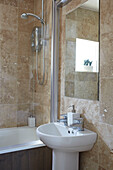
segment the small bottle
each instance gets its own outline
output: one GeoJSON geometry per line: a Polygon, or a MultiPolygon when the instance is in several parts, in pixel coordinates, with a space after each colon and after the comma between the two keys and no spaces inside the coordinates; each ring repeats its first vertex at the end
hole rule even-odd
{"type": "Polygon", "coordinates": [[[31,127],[35,127],[35,117],[31,116],[29,117],[28,118],[28,126],[31,127]]]}

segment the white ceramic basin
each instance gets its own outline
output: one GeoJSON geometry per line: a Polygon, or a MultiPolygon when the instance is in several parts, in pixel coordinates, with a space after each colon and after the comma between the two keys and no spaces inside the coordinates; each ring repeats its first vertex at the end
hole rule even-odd
{"type": "Polygon", "coordinates": [[[93,132],[86,129],[83,130],[85,131],[78,131],[73,134],[72,133],[68,133],[69,129],[69,128],[62,125],[58,123],[49,123],[51,124],[46,124],[42,125],[37,128],[37,134],[42,141],[49,147],[53,149],[59,149],[64,151],[75,152],[75,151],[78,152],[90,150],[93,146],[96,140],[96,133],[93,132]]]}
{"type": "Polygon", "coordinates": [[[84,129],[84,131],[79,131],[73,130],[59,123],[48,123],[50,124],[45,124],[38,127],[37,130],[37,134],[40,139],[41,140],[49,147],[53,149],[53,166],[52,170],[78,170],[79,151],[80,152],[87,151],[91,149],[93,146],[96,140],[97,134],[94,132],[84,129]]]}

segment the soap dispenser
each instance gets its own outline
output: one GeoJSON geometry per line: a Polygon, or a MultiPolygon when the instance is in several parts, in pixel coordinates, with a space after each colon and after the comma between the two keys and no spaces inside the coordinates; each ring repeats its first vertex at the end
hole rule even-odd
{"type": "Polygon", "coordinates": [[[72,125],[74,121],[74,119],[79,118],[80,118],[80,114],[78,113],[76,113],[75,107],[76,106],[73,105],[69,106],[69,108],[72,107],[72,111],[67,113],[67,122],[68,126],[72,125]]]}

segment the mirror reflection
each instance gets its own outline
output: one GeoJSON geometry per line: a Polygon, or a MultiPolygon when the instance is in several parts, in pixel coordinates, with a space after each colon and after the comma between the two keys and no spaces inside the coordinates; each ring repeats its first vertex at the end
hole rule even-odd
{"type": "Polygon", "coordinates": [[[98,85],[99,63],[99,0],[89,0],[80,7],[74,10],[66,15],[66,46],[65,65],[65,96],[79,98],[81,99],[98,100],[98,85]]]}

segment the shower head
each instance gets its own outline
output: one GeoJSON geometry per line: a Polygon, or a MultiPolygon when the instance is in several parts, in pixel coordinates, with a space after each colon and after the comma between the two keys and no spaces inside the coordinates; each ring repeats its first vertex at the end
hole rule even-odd
{"type": "Polygon", "coordinates": [[[25,13],[24,12],[21,16],[22,19],[27,19],[28,17],[29,16],[25,13]]]}
{"type": "Polygon", "coordinates": [[[41,21],[42,24],[44,24],[44,20],[42,19],[38,16],[34,14],[30,13],[24,13],[22,14],[21,15],[22,20],[23,19],[27,19],[29,17],[27,16],[32,16],[36,18],[41,21]]]}

